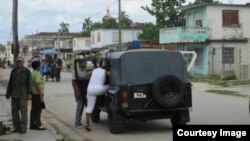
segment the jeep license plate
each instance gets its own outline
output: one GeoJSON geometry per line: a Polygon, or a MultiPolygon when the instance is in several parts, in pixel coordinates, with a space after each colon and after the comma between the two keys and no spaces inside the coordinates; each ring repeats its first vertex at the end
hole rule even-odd
{"type": "Polygon", "coordinates": [[[135,92],[134,95],[134,99],[145,99],[147,97],[146,94],[145,94],[142,92],[135,92]]]}

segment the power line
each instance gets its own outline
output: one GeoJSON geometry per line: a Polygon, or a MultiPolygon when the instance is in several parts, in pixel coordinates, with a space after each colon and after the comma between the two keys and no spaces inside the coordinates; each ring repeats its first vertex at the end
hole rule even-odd
{"type": "MultiPolygon", "coordinates": [[[[104,8],[100,10],[94,14],[88,17],[88,18],[92,18],[102,13],[104,13],[102,12],[106,10],[106,8],[104,8]]],[[[119,2],[116,0],[114,2],[107,6],[109,8],[113,6],[119,2]]],[[[71,27],[76,26],[83,23],[83,21],[79,22],[75,24],[71,25],[71,27]]]]}

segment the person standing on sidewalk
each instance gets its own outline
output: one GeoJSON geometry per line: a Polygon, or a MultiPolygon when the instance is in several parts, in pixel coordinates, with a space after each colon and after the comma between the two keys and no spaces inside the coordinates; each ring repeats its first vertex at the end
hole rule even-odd
{"type": "MultiPolygon", "coordinates": [[[[80,91],[80,89],[77,84],[76,81],[75,71],[73,71],[72,76],[72,84],[74,91],[76,102],[77,104],[75,118],[75,127],[79,129],[83,127],[81,120],[84,108],[84,105],[86,105],[86,101],[85,103],[83,97],[84,93],[80,91]]],[[[86,67],[86,63],[85,61],[81,61],[76,64],[77,66],[77,73],[78,79],[87,78],[89,78],[91,74],[91,70],[87,70],[86,67]]]]}
{"type": "Polygon", "coordinates": [[[18,56],[16,60],[16,66],[11,72],[8,84],[6,93],[6,97],[7,99],[11,98],[11,108],[12,118],[14,129],[13,133],[14,132],[18,132],[21,134],[25,134],[27,129],[27,122],[28,118],[27,114],[28,108],[28,100],[29,96],[31,93],[31,73],[28,69],[24,67],[24,58],[20,56],[18,56]]]}
{"type": "Polygon", "coordinates": [[[41,107],[44,102],[43,100],[44,90],[44,79],[39,70],[40,68],[40,62],[38,61],[33,61],[31,65],[33,69],[33,71],[31,76],[32,80],[31,78],[32,86],[31,84],[32,92],[32,105],[30,115],[30,129],[41,130],[46,130],[46,127],[42,126],[41,119],[41,115],[42,109],[45,107],[41,107]]]}

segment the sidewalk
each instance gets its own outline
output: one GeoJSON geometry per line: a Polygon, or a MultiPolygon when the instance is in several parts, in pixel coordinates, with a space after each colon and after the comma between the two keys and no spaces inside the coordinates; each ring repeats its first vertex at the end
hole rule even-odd
{"type": "Polygon", "coordinates": [[[250,98],[250,84],[234,85],[228,87],[224,87],[219,85],[212,85],[207,83],[193,82],[192,85],[193,85],[192,89],[196,91],[201,91],[203,92],[209,90],[214,90],[231,91],[236,93],[236,96],[247,97],[245,98],[250,98]]]}
{"type": "MultiPolygon", "coordinates": [[[[61,137],[60,136],[56,134],[56,130],[45,121],[42,118],[42,123],[49,129],[44,131],[39,131],[27,129],[27,133],[25,134],[14,133],[8,132],[4,135],[0,135],[0,141],[56,141],[61,140],[61,137]]],[[[3,124],[13,130],[12,120],[11,115],[11,101],[6,99],[5,96],[6,88],[0,84],[0,122],[3,122],[3,124]]],[[[0,70],[0,76],[5,79],[7,79],[10,72],[10,70],[0,70]]],[[[31,102],[29,100],[28,117],[30,113],[30,104],[31,102]]],[[[29,128],[29,124],[28,122],[28,126],[29,128]]]]}

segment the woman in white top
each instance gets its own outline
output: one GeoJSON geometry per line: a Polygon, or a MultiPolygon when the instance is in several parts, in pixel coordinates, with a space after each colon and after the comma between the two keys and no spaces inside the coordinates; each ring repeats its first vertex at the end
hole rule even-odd
{"type": "Polygon", "coordinates": [[[90,125],[89,120],[90,122],[91,115],[95,106],[96,101],[96,97],[100,95],[102,95],[106,93],[109,87],[108,85],[104,85],[106,77],[106,76],[110,76],[110,72],[108,71],[106,71],[107,65],[105,61],[103,61],[102,66],[101,68],[97,68],[93,70],[88,86],[87,91],[87,100],[86,117],[85,128],[87,131],[91,131],[90,125]]]}

